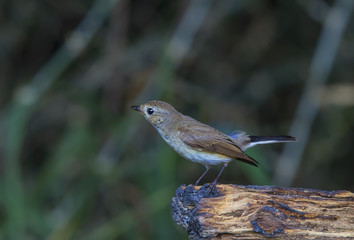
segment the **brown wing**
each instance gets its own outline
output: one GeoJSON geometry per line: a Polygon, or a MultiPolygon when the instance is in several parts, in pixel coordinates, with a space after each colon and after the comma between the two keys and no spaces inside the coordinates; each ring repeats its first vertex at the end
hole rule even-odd
{"type": "Polygon", "coordinates": [[[184,125],[179,127],[179,134],[182,141],[186,144],[190,146],[207,152],[220,154],[243,161],[244,162],[252,165],[257,166],[258,162],[244,153],[229,137],[216,129],[204,124],[200,123],[193,119],[188,119],[191,121],[184,121],[184,125]]]}

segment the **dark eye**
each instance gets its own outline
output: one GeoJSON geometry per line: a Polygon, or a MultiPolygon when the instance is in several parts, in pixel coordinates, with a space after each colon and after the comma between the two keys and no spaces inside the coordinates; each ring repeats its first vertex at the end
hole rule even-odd
{"type": "Polygon", "coordinates": [[[148,114],[150,115],[154,113],[154,110],[152,108],[148,108],[147,111],[148,114]]]}

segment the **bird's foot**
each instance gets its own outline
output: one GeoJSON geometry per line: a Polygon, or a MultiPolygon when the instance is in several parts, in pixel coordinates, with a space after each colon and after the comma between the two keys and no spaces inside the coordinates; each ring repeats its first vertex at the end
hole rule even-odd
{"type": "Polygon", "coordinates": [[[213,182],[209,184],[208,188],[210,189],[210,193],[213,194],[217,192],[216,190],[216,186],[218,183],[218,182],[214,180],[213,182]]]}

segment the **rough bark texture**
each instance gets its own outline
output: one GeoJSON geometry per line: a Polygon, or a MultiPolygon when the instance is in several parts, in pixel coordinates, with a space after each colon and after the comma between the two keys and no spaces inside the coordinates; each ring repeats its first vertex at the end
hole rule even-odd
{"type": "Polygon", "coordinates": [[[189,185],[179,187],[176,192],[176,196],[172,198],[172,218],[187,231],[190,239],[263,239],[267,237],[286,239],[354,239],[354,194],[348,191],[329,191],[295,188],[280,188],[268,186],[217,185],[217,190],[211,193],[206,184],[202,187],[189,185]]]}

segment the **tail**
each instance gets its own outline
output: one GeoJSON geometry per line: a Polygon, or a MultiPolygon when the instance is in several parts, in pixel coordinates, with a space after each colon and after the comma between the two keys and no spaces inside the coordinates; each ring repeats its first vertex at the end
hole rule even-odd
{"type": "Polygon", "coordinates": [[[247,148],[251,147],[255,145],[262,144],[277,143],[288,142],[292,142],[297,141],[295,137],[289,136],[249,136],[250,142],[247,147],[247,148]]]}

